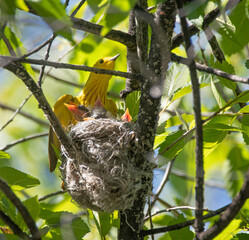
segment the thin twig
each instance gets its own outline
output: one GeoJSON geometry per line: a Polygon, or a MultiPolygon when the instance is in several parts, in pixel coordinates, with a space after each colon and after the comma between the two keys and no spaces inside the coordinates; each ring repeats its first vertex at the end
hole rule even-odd
{"type": "Polygon", "coordinates": [[[18,225],[9,218],[9,216],[7,216],[4,212],[0,210],[0,219],[7,225],[8,225],[10,229],[11,229],[13,233],[22,239],[28,240],[30,239],[28,235],[20,229],[18,225]]]}
{"type": "MultiPolygon", "coordinates": [[[[50,39],[51,39],[49,43],[48,44],[47,50],[45,55],[44,60],[48,60],[49,56],[49,55],[51,48],[53,42],[56,37],[57,36],[53,33],[50,39]]],[[[42,84],[42,81],[45,69],[46,66],[44,65],[42,65],[40,72],[39,78],[37,82],[37,84],[40,88],[42,84]]]]}
{"type": "MultiPolygon", "coordinates": [[[[159,214],[164,213],[165,213],[178,210],[191,210],[195,211],[196,209],[195,207],[187,206],[174,206],[176,207],[172,207],[170,208],[157,211],[150,216],[153,217],[159,214]]],[[[202,209],[203,213],[204,211],[207,212],[215,212],[212,210],[210,210],[206,208],[202,209]]],[[[144,221],[147,221],[149,218],[149,216],[148,216],[144,218],[144,221]]]]}
{"type": "Polygon", "coordinates": [[[68,69],[77,70],[88,71],[101,74],[105,74],[117,76],[125,78],[137,78],[140,76],[129,73],[118,71],[103,69],[85,66],[86,65],[78,65],[65,63],[61,63],[49,61],[47,61],[40,59],[41,60],[33,59],[24,59],[6,56],[0,56],[0,60],[2,60],[0,67],[5,67],[5,65],[11,62],[18,62],[34,64],[39,65],[43,65],[50,66],[56,68],[68,69]]]}
{"type": "MultiPolygon", "coordinates": [[[[194,224],[195,219],[193,219],[181,223],[169,226],[159,228],[155,228],[151,230],[143,230],[142,229],[141,234],[143,237],[149,235],[154,234],[165,233],[171,231],[177,230],[190,226],[194,224]]],[[[206,220],[213,217],[218,215],[225,211],[228,207],[230,205],[227,205],[219,209],[209,213],[203,216],[203,220],[206,220]]]]}
{"type": "MultiPolygon", "coordinates": [[[[152,219],[152,217],[151,213],[152,209],[151,205],[150,198],[148,198],[148,212],[149,216],[148,217],[150,221],[150,229],[153,229],[154,227],[152,219]]],[[[154,240],[154,234],[151,235],[152,240],[154,240]]]]}
{"type": "Polygon", "coordinates": [[[244,204],[245,202],[249,197],[249,169],[246,174],[243,185],[240,191],[235,197],[232,202],[226,209],[224,213],[222,213],[218,221],[215,222],[213,226],[212,226],[207,230],[199,235],[199,239],[202,240],[215,239],[213,238],[219,234],[219,233],[223,231],[224,228],[228,226],[229,223],[233,220],[240,210],[244,204]]]}
{"type": "Polygon", "coordinates": [[[25,59],[26,58],[42,49],[44,47],[48,44],[53,40],[55,36],[53,34],[51,37],[39,46],[34,49],[28,53],[23,55],[21,58],[25,59]]]}
{"type": "Polygon", "coordinates": [[[72,11],[71,17],[75,17],[75,16],[80,9],[82,7],[86,0],[81,0],[80,2],[73,12],[72,11]]]}
{"type": "Polygon", "coordinates": [[[47,131],[46,133],[42,133],[31,135],[30,136],[19,139],[8,144],[1,148],[0,147],[0,151],[5,151],[14,146],[21,143],[31,140],[42,137],[47,136],[48,136],[48,135],[47,131]]]}
{"type": "MultiPolygon", "coordinates": [[[[195,177],[191,176],[190,176],[179,170],[173,169],[171,170],[171,174],[187,180],[195,182],[193,181],[195,181],[195,177]]],[[[216,182],[211,180],[205,180],[204,182],[205,186],[214,188],[225,189],[225,185],[221,183],[216,182]]]]}
{"type": "Polygon", "coordinates": [[[40,202],[47,200],[47,199],[52,197],[55,196],[63,194],[67,192],[68,191],[61,190],[60,191],[54,192],[44,196],[38,199],[39,203],[40,202]]]}
{"type": "Polygon", "coordinates": [[[20,200],[14,193],[5,181],[0,178],[0,188],[1,190],[8,198],[14,205],[18,210],[23,218],[23,219],[28,227],[32,235],[32,239],[39,240],[41,240],[41,236],[39,231],[34,220],[33,219],[27,209],[20,200]]]}
{"type": "MultiPolygon", "coordinates": [[[[225,72],[221,70],[212,68],[202,64],[198,63],[196,63],[196,69],[200,71],[215,75],[219,77],[222,77],[232,81],[242,83],[249,84],[249,78],[246,78],[231,74],[225,72]]],[[[172,53],[171,55],[172,61],[174,61],[182,64],[187,65],[188,63],[187,59],[176,55],[172,53]]]]}
{"type": "Polygon", "coordinates": [[[0,129],[0,131],[1,131],[11,123],[19,112],[20,112],[22,108],[32,95],[32,94],[31,92],[28,96],[28,97],[25,98],[21,104],[16,110],[12,116],[0,129]]]}
{"type": "Polygon", "coordinates": [[[151,203],[151,209],[152,209],[156,202],[163,189],[165,185],[168,181],[169,177],[170,174],[176,158],[173,158],[168,164],[166,169],[162,180],[158,188],[156,193],[153,197],[153,201],[151,203]]]}
{"type": "MultiPolygon", "coordinates": [[[[18,114],[22,116],[39,124],[45,126],[49,126],[48,122],[35,117],[30,114],[27,113],[23,111],[19,111],[18,114]]],[[[14,112],[18,111],[17,110],[17,109],[5,104],[0,102],[0,108],[14,112]]]]}

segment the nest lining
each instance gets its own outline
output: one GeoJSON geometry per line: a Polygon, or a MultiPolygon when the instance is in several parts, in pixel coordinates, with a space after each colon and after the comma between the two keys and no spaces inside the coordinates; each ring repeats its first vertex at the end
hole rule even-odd
{"type": "Polygon", "coordinates": [[[143,152],[143,146],[136,133],[133,124],[113,119],[101,118],[80,122],[71,129],[70,135],[77,150],[76,159],[69,159],[64,149],[62,151],[63,160],[60,168],[63,181],[66,188],[72,197],[81,207],[99,211],[111,212],[115,210],[124,210],[131,207],[137,192],[142,189],[147,192],[150,187],[150,180],[152,176],[152,164],[147,161],[142,161],[142,164],[137,164],[137,159],[144,159],[143,152]]]}

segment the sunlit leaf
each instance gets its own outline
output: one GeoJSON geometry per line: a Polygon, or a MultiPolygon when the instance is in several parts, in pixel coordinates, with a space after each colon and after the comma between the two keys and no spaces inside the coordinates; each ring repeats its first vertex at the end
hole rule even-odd
{"type": "Polygon", "coordinates": [[[70,19],[68,15],[66,13],[64,6],[60,1],[61,0],[52,0],[54,1],[46,0],[43,0],[39,1],[30,1],[28,2],[31,6],[43,19],[51,28],[55,33],[60,35],[72,42],[74,42],[72,38],[72,33],[71,28],[70,28],[72,24],[70,19]]]}
{"type": "Polygon", "coordinates": [[[1,167],[0,170],[0,177],[6,181],[12,188],[17,189],[30,188],[36,186],[40,184],[40,181],[36,178],[35,178],[28,174],[22,172],[16,169],[9,167],[1,167]]]}
{"type": "Polygon", "coordinates": [[[225,230],[220,233],[217,237],[213,238],[213,240],[231,240],[231,239],[240,229],[240,225],[242,221],[240,220],[234,219],[236,220],[231,221],[231,222],[225,229],[225,230]]]}
{"type": "Polygon", "coordinates": [[[242,131],[229,125],[234,117],[227,115],[218,115],[206,124],[204,125],[203,130],[203,139],[204,151],[204,155],[206,156],[212,152],[225,138],[228,132],[231,131],[242,131]]]}
{"type": "Polygon", "coordinates": [[[7,153],[3,151],[0,151],[0,159],[11,159],[11,156],[7,153]]]}
{"type": "Polygon", "coordinates": [[[159,148],[159,154],[169,159],[173,159],[182,149],[189,140],[193,134],[193,131],[191,131],[186,134],[184,133],[187,133],[183,130],[179,130],[165,137],[165,140],[158,146],[159,148]]]}
{"type": "MultiPolygon", "coordinates": [[[[166,122],[165,127],[167,128],[183,124],[182,120],[178,118],[180,117],[177,116],[173,116],[175,117],[170,117],[166,122]]],[[[181,114],[181,118],[187,123],[192,122],[194,120],[194,116],[193,114],[189,114],[183,113],[185,114],[181,114]]]]}
{"type": "Polygon", "coordinates": [[[100,212],[98,213],[99,217],[99,221],[100,227],[101,232],[100,233],[102,237],[105,237],[109,232],[112,226],[110,220],[111,222],[111,217],[110,213],[100,212]]]}
{"type": "Polygon", "coordinates": [[[120,1],[118,0],[110,0],[108,9],[104,18],[103,21],[104,28],[102,29],[101,34],[102,36],[108,33],[110,31],[109,30],[122,21],[126,18],[127,18],[129,14],[131,9],[133,8],[137,1],[135,0],[120,1]]]}

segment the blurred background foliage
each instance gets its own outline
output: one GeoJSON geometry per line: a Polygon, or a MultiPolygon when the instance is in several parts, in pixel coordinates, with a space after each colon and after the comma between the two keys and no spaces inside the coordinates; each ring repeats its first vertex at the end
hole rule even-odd
{"type": "MultiPolygon", "coordinates": [[[[80,239],[85,235],[84,239],[115,239],[118,217],[116,212],[112,214],[99,214],[81,209],[73,202],[68,194],[57,195],[39,203],[38,198],[50,193],[59,191],[61,187],[60,172],[50,173],[48,168],[47,137],[45,136],[18,144],[6,150],[5,146],[11,142],[34,134],[48,132],[48,123],[33,96],[25,104],[21,111],[44,121],[43,125],[18,114],[0,133],[0,148],[10,155],[12,159],[0,158],[0,167],[14,175],[8,167],[12,167],[27,174],[28,183],[16,189],[18,196],[32,209],[40,209],[32,212],[46,239],[66,239],[70,231],[66,229],[53,227],[53,223],[60,222],[63,216],[74,216],[73,224],[74,239],[80,239]],[[39,180],[40,184],[31,179],[30,175],[39,180]],[[78,218],[70,213],[78,214],[78,218]]],[[[54,30],[58,35],[54,41],[49,56],[49,61],[62,62],[92,66],[100,57],[113,56],[120,53],[115,70],[126,71],[126,46],[108,39],[70,28],[71,24],[68,16],[74,11],[79,1],[71,0],[64,11],[64,2],[53,0],[53,7],[48,0],[36,1],[28,1],[41,17],[29,13],[24,0],[1,1],[1,26],[6,22],[5,33],[13,40],[12,46],[20,55],[29,52],[49,38],[54,30]],[[66,26],[62,31],[51,27],[51,18],[59,20],[66,26]]],[[[154,172],[154,193],[158,188],[169,160],[176,157],[169,181],[160,195],[161,201],[154,206],[155,211],[172,206],[183,205],[194,206],[195,142],[193,135],[189,135],[178,145],[167,152],[160,155],[164,148],[194,126],[193,108],[189,73],[187,67],[176,63],[170,63],[167,75],[161,109],[165,109],[160,116],[155,145],[158,167],[154,172]]],[[[248,135],[248,119],[242,117],[242,113],[249,114],[249,109],[241,110],[240,104],[229,106],[204,131],[205,175],[206,179],[205,192],[205,207],[212,210],[219,208],[229,203],[242,186],[244,175],[249,166],[248,135]]],[[[248,1],[244,1],[227,13],[224,8],[228,1],[201,1],[201,5],[191,12],[191,6],[188,17],[195,26],[201,26],[204,15],[219,5],[223,13],[211,26],[224,52],[227,62],[219,63],[214,57],[203,31],[192,38],[198,62],[244,77],[248,77],[248,65],[245,64],[249,54],[248,43],[249,37],[248,26],[249,22],[248,9],[248,1]]],[[[103,25],[102,35],[113,28],[128,32],[128,15],[136,0],[122,1],[115,0],[107,1],[88,0],[80,9],[75,17],[103,25]]],[[[204,118],[224,106],[232,99],[236,98],[235,83],[204,73],[198,72],[201,88],[202,111],[204,118]]],[[[60,79],[82,85],[86,82],[89,72],[58,69],[47,67],[42,86],[45,95],[52,106],[61,95],[68,94],[76,95],[81,89],[57,80],[60,79]]],[[[24,84],[12,74],[5,70],[0,69],[0,128],[12,117],[13,112],[3,108],[6,105],[17,109],[29,93],[24,84]]],[[[247,230],[249,206],[247,202],[240,214],[216,240],[232,239],[233,235],[242,230],[247,230]]],[[[153,218],[155,226],[179,223],[194,215],[190,210],[180,210],[172,213],[161,214],[153,218]]],[[[125,79],[113,76],[110,82],[109,89],[110,96],[114,98],[123,111],[125,103],[119,98],[119,93],[125,86],[125,79]]],[[[179,231],[178,235],[174,231],[157,237],[159,239],[182,239],[178,237],[184,235],[186,239],[193,239],[193,232],[188,228],[179,231]]],[[[126,107],[138,105],[140,95],[136,92],[129,96],[126,102],[126,107]]],[[[39,80],[39,66],[33,66],[33,70],[27,68],[34,79],[39,80]]],[[[42,59],[46,53],[46,47],[30,57],[38,59],[42,59]]],[[[186,57],[183,45],[172,50],[178,55],[186,57]]],[[[1,208],[6,208],[11,204],[1,194],[2,202],[1,208]]],[[[1,38],[1,55],[9,55],[1,38]]],[[[149,0],[147,5],[152,6],[157,4],[160,0],[149,0]]],[[[181,31],[178,20],[175,27],[175,35],[181,31]]],[[[238,85],[243,92],[248,89],[248,85],[238,85]]],[[[137,106],[132,114],[136,120],[137,106]]],[[[19,215],[18,224],[24,226],[19,215]]],[[[16,239],[11,236],[5,235],[7,239],[16,239]]],[[[243,103],[249,101],[246,95],[243,103]]],[[[207,224],[212,224],[214,218],[207,224]]]]}

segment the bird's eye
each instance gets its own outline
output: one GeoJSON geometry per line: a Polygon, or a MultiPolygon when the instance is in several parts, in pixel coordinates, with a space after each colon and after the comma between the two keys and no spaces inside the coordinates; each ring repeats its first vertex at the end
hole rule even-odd
{"type": "Polygon", "coordinates": [[[102,58],[99,62],[100,64],[104,63],[104,60],[102,58]]]}

